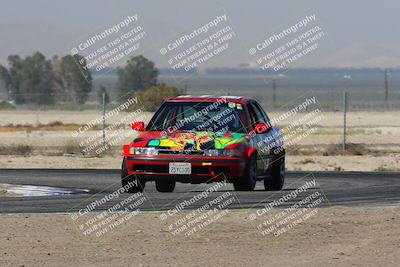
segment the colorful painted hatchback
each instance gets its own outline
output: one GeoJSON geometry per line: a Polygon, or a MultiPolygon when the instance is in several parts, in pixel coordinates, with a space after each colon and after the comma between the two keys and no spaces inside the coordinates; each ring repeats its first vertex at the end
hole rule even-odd
{"type": "Polygon", "coordinates": [[[130,193],[143,191],[147,181],[155,181],[156,187],[159,192],[172,192],[177,182],[198,184],[222,181],[233,183],[234,189],[238,191],[253,191],[257,181],[264,181],[264,190],[281,190],[284,184],[285,170],[285,154],[282,135],[279,129],[273,127],[265,111],[255,100],[245,97],[223,96],[188,96],[184,95],[166,100],[152,118],[146,127],[143,122],[133,122],[132,129],[140,133],[132,143],[124,146],[124,156],[121,173],[122,184],[130,193]]]}

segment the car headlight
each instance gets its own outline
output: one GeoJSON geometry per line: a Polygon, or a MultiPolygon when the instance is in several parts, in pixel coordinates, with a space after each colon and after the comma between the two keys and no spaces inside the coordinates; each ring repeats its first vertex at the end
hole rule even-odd
{"type": "Polygon", "coordinates": [[[236,157],[240,157],[242,153],[240,152],[242,151],[234,149],[228,150],[219,150],[213,149],[211,150],[205,150],[204,153],[205,156],[219,156],[236,157]]]}
{"type": "Polygon", "coordinates": [[[152,147],[132,147],[130,153],[130,154],[137,155],[158,155],[158,150],[156,148],[152,147]]]}
{"type": "Polygon", "coordinates": [[[241,157],[242,155],[242,151],[240,150],[235,149],[232,149],[228,150],[223,150],[225,154],[225,156],[232,157],[241,157]]]}
{"type": "Polygon", "coordinates": [[[224,150],[205,150],[204,153],[205,156],[221,156],[222,153],[220,153],[224,150]]]}

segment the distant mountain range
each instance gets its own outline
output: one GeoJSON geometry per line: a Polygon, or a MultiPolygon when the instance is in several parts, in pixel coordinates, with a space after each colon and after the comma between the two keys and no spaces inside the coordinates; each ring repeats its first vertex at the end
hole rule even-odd
{"type": "MultiPolygon", "coordinates": [[[[287,74],[296,74],[319,73],[325,73],[330,74],[334,73],[343,75],[359,73],[381,73],[387,68],[381,67],[383,68],[373,67],[367,68],[345,67],[340,68],[330,67],[316,67],[312,68],[311,67],[307,68],[294,68],[284,72],[287,74]]],[[[277,73],[272,70],[270,71],[262,71],[262,73],[259,69],[251,68],[236,68],[220,67],[218,68],[207,68],[204,73],[206,75],[259,75],[268,74],[273,75],[277,73]]],[[[196,70],[193,70],[189,73],[183,71],[176,71],[172,72],[170,68],[159,68],[160,75],[166,76],[173,75],[189,75],[196,74],[196,70]]],[[[99,75],[117,76],[117,72],[115,68],[106,68],[99,72],[92,73],[94,76],[99,75]]],[[[400,73],[400,66],[395,68],[389,68],[391,73],[400,73]]]]}
{"type": "Polygon", "coordinates": [[[340,49],[338,49],[332,53],[320,55],[321,62],[308,62],[307,66],[322,67],[329,67],[334,66],[337,68],[400,68],[400,46],[379,45],[375,45],[353,44],[353,45],[340,49]]]}

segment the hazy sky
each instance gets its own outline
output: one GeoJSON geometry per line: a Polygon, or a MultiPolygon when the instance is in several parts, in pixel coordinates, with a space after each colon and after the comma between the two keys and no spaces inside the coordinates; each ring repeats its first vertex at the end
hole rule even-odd
{"type": "Polygon", "coordinates": [[[209,65],[234,67],[241,63],[251,63],[252,59],[249,54],[248,49],[272,34],[283,29],[302,18],[307,14],[315,14],[318,22],[326,34],[321,45],[322,49],[302,62],[303,66],[339,66],[371,67],[376,66],[387,67],[400,66],[400,3],[396,1],[367,1],[363,0],[351,1],[222,1],[114,1],[92,0],[79,1],[29,0],[2,0],[0,12],[0,64],[5,64],[8,54],[30,55],[35,51],[41,51],[47,56],[68,54],[74,44],[79,40],[89,36],[97,29],[105,28],[123,18],[129,10],[135,10],[149,38],[144,44],[148,46],[143,52],[145,56],[155,61],[157,66],[165,68],[166,62],[160,54],[159,47],[167,44],[180,33],[189,31],[204,24],[216,15],[226,13],[237,38],[231,51],[222,57],[210,61],[209,65]]]}

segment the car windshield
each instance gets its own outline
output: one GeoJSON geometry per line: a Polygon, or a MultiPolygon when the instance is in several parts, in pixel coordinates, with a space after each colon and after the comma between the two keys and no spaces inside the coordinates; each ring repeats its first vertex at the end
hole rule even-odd
{"type": "Polygon", "coordinates": [[[220,101],[216,102],[165,102],[162,106],[156,113],[150,122],[147,128],[148,131],[173,131],[177,130],[182,131],[188,131],[233,132],[244,133],[245,131],[241,122],[240,118],[243,118],[243,108],[241,104],[230,102],[220,101]]]}

